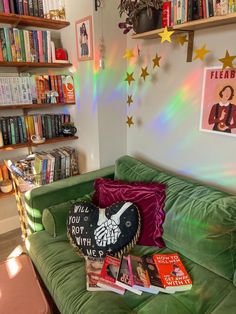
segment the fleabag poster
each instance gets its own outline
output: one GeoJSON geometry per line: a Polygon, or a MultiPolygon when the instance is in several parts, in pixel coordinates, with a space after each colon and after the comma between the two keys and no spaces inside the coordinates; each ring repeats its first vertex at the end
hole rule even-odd
{"type": "Polygon", "coordinates": [[[201,113],[200,128],[202,131],[206,131],[218,134],[222,134],[227,135],[236,136],[236,69],[226,69],[222,70],[221,68],[205,68],[203,84],[202,95],[201,113]]]}

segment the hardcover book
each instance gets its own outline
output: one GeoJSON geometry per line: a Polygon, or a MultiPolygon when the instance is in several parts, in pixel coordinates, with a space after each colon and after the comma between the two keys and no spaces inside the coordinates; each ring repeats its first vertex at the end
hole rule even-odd
{"type": "Polygon", "coordinates": [[[107,255],[104,260],[104,262],[100,276],[100,277],[97,283],[98,286],[117,293],[122,295],[125,293],[125,289],[121,287],[116,284],[116,280],[118,273],[120,265],[120,260],[114,257],[110,256],[107,255]]]}
{"type": "Polygon", "coordinates": [[[103,258],[97,258],[89,257],[89,256],[85,258],[86,270],[86,278],[87,290],[90,291],[107,291],[107,289],[97,286],[97,283],[100,276],[104,260],[103,258]]]}
{"type": "Polygon", "coordinates": [[[141,257],[130,255],[128,257],[128,261],[130,277],[132,286],[136,289],[146,292],[151,292],[149,291],[150,285],[150,281],[148,275],[141,257]]]}
{"type": "Polygon", "coordinates": [[[158,270],[163,287],[173,291],[183,291],[190,290],[192,286],[192,282],[184,266],[181,261],[180,256],[176,253],[172,253],[174,254],[155,254],[153,255],[153,259],[158,270]]]}
{"type": "Polygon", "coordinates": [[[118,285],[123,288],[128,290],[136,294],[140,295],[143,293],[140,290],[133,288],[131,283],[129,271],[128,262],[128,258],[127,256],[123,256],[121,262],[120,267],[117,278],[116,283],[118,285]]]}

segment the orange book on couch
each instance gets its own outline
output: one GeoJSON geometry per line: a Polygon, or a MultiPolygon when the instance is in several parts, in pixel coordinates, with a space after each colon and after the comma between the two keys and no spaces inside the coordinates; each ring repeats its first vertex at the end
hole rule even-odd
{"type": "Polygon", "coordinates": [[[183,291],[190,290],[192,286],[192,282],[178,254],[176,253],[172,253],[174,254],[155,254],[153,255],[153,259],[157,268],[164,288],[165,288],[172,291],[183,291]]]}

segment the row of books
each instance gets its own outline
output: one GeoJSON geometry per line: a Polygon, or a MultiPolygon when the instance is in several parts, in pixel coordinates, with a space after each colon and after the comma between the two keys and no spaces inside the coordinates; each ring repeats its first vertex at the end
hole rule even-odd
{"type": "Polygon", "coordinates": [[[174,293],[178,291],[185,291],[191,289],[192,285],[192,282],[177,252],[172,254],[156,254],[148,256],[146,255],[141,257],[130,255],[124,256],[120,259],[107,255],[104,260],[103,258],[86,257],[86,269],[87,291],[93,291],[108,290],[120,294],[124,294],[126,289],[139,295],[145,292],[156,294],[160,292],[169,293],[174,293]]]}
{"type": "Polygon", "coordinates": [[[68,146],[56,149],[44,152],[44,151],[35,153],[28,156],[27,157],[17,161],[5,160],[5,163],[13,176],[17,178],[17,184],[20,188],[22,192],[32,188],[36,185],[44,185],[62,179],[72,176],[78,175],[79,173],[78,154],[76,149],[68,146]]]}
{"type": "Polygon", "coordinates": [[[162,18],[162,27],[168,26],[172,26],[178,24],[180,24],[194,20],[205,18],[208,18],[214,16],[224,15],[230,13],[236,12],[236,0],[174,0],[170,1],[166,1],[163,3],[162,18]]]}
{"type": "Polygon", "coordinates": [[[55,181],[70,177],[79,174],[78,165],[78,159],[76,150],[70,147],[63,147],[58,149],[55,149],[49,152],[44,152],[36,153],[33,167],[33,171],[35,180],[35,184],[39,186],[51,183],[55,181]]]}
{"type": "Polygon", "coordinates": [[[4,145],[12,145],[22,143],[27,143],[31,137],[31,136],[35,135],[41,138],[51,139],[52,138],[63,136],[62,131],[62,125],[70,122],[70,114],[45,114],[43,115],[15,116],[5,117],[0,117],[0,130],[2,133],[4,145]]]}
{"type": "Polygon", "coordinates": [[[7,13],[11,13],[15,14],[26,15],[44,18],[60,20],[65,20],[65,0],[0,0],[0,12],[7,13]]]}
{"type": "Polygon", "coordinates": [[[75,95],[73,77],[69,75],[31,75],[27,73],[22,74],[14,73],[0,73],[0,106],[3,105],[26,104],[63,103],[67,104],[71,103],[75,103],[75,95]]]}
{"type": "Polygon", "coordinates": [[[0,30],[0,61],[15,62],[43,62],[50,63],[52,62],[51,41],[51,32],[42,30],[26,30],[15,28],[2,27],[0,30]]]}

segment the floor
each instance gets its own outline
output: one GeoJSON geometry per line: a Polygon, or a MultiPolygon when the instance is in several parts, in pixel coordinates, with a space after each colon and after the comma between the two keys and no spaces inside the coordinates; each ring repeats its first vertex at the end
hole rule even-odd
{"type": "Polygon", "coordinates": [[[21,231],[20,229],[16,229],[7,233],[1,234],[0,237],[0,261],[3,261],[12,256],[12,257],[15,256],[19,255],[24,251],[26,250],[25,247],[24,243],[21,237],[21,231]]]}

